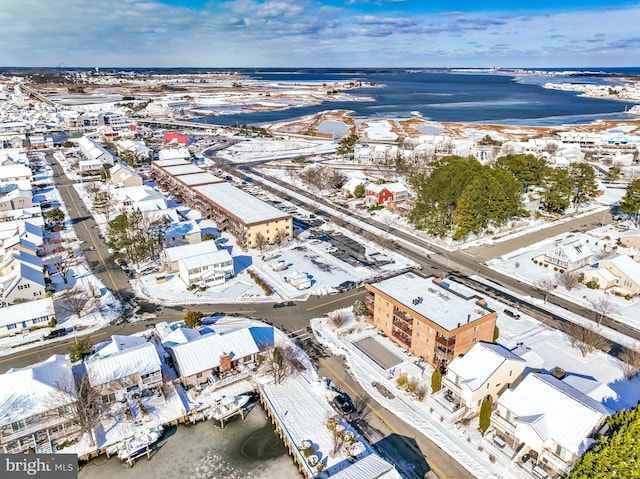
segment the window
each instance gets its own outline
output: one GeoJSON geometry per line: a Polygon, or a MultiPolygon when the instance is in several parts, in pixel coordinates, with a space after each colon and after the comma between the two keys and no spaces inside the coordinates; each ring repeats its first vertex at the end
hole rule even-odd
{"type": "Polygon", "coordinates": [[[473,337],[472,342],[472,343],[476,343],[477,341],[477,337],[473,337]]]}
{"type": "Polygon", "coordinates": [[[418,339],[420,336],[420,332],[418,331],[417,330],[415,334],[418,339]]]}
{"type": "Polygon", "coordinates": [[[564,459],[566,453],[566,449],[562,446],[559,444],[556,445],[555,453],[557,456],[563,459],[564,459]]]}
{"type": "Polygon", "coordinates": [[[24,420],[20,420],[11,424],[11,427],[13,432],[17,432],[22,430],[26,428],[26,425],[24,420]]]}
{"type": "Polygon", "coordinates": [[[512,375],[512,370],[510,370],[509,373],[509,377],[513,376],[512,375]]]}
{"type": "Polygon", "coordinates": [[[490,385],[488,382],[486,386],[487,386],[487,389],[489,389],[490,385]]]}
{"type": "Polygon", "coordinates": [[[476,332],[478,331],[478,326],[474,326],[473,331],[476,332]]]}
{"type": "Polygon", "coordinates": [[[196,378],[201,378],[203,376],[202,372],[200,372],[196,374],[196,378]]]}

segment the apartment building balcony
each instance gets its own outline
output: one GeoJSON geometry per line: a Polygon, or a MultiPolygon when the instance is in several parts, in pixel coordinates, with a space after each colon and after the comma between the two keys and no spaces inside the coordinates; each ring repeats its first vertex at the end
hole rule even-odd
{"type": "Polygon", "coordinates": [[[442,335],[438,333],[435,339],[436,343],[442,346],[447,349],[453,350],[455,346],[455,341],[456,343],[455,337],[447,337],[442,335]]]}
{"type": "Polygon", "coordinates": [[[449,379],[446,375],[442,377],[442,388],[443,390],[447,389],[451,391],[453,395],[458,396],[456,397],[461,397],[462,393],[461,387],[450,379],[449,379]]]}
{"type": "Polygon", "coordinates": [[[409,335],[412,335],[412,326],[394,316],[393,321],[393,326],[401,330],[409,335]]]}
{"type": "Polygon", "coordinates": [[[561,474],[567,474],[572,470],[572,466],[568,464],[557,456],[547,449],[543,448],[539,455],[538,465],[542,465],[546,468],[549,468],[561,474]]]}
{"type": "Polygon", "coordinates": [[[396,307],[394,307],[393,315],[399,319],[404,321],[408,323],[409,324],[413,324],[414,319],[413,316],[396,307]]]}
{"type": "Polygon", "coordinates": [[[392,330],[392,336],[399,340],[402,343],[408,347],[412,346],[411,345],[411,336],[406,333],[398,328],[394,325],[393,329],[392,330]]]}

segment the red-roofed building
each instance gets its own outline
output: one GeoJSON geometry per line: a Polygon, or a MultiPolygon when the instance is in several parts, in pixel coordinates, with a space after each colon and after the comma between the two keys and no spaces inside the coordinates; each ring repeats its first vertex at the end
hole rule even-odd
{"type": "Polygon", "coordinates": [[[189,139],[189,135],[182,135],[177,132],[168,132],[164,134],[163,139],[165,143],[172,143],[180,145],[187,145],[189,139]]]}

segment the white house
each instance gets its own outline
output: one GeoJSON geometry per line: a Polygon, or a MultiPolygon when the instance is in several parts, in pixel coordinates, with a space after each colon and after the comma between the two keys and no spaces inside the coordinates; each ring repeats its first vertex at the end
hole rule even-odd
{"type": "Polygon", "coordinates": [[[585,282],[595,281],[600,289],[614,288],[632,295],[636,295],[640,294],[640,264],[627,255],[623,254],[616,254],[602,259],[591,268],[585,270],[585,282]]]}
{"type": "Polygon", "coordinates": [[[119,188],[111,190],[112,194],[117,198],[127,210],[154,211],[158,211],[167,209],[167,201],[165,196],[156,190],[147,186],[133,186],[131,187],[119,188]]]}
{"type": "Polygon", "coordinates": [[[85,135],[78,140],[78,145],[83,156],[88,160],[99,161],[102,165],[114,163],[114,155],[106,149],[99,143],[85,135]]]}
{"type": "Polygon", "coordinates": [[[464,355],[458,356],[449,363],[446,374],[442,379],[442,388],[439,394],[449,403],[458,401],[469,413],[473,414],[479,411],[483,399],[489,396],[496,401],[500,393],[509,387],[518,379],[523,372],[526,365],[526,361],[499,344],[480,342],[475,345],[464,355]]]}
{"type": "Polygon", "coordinates": [[[590,258],[594,253],[582,239],[571,238],[556,245],[544,254],[544,261],[552,265],[564,270],[570,271],[587,265],[590,258]]]}
{"type": "Polygon", "coordinates": [[[19,369],[11,369],[0,376],[0,452],[16,454],[31,451],[38,453],[51,452],[52,446],[82,436],[78,422],[73,419],[73,405],[76,400],[74,379],[70,364],[63,355],[55,355],[44,361],[19,369]]]}
{"type": "Polygon", "coordinates": [[[24,302],[3,307],[0,307],[0,338],[17,334],[27,331],[30,327],[45,327],[50,320],[55,319],[55,312],[52,298],[44,298],[36,300],[24,302]]]}
{"type": "Polygon", "coordinates": [[[162,382],[161,361],[155,345],[146,341],[145,337],[137,337],[113,336],[112,340],[108,342],[91,357],[85,361],[87,373],[91,386],[101,394],[103,403],[109,403],[130,398],[136,394],[141,394],[146,391],[158,392],[162,382]]]}
{"type": "Polygon", "coordinates": [[[611,412],[599,402],[566,383],[548,374],[529,373],[515,389],[506,390],[500,397],[491,419],[491,423],[499,437],[514,451],[518,450],[522,454],[534,451],[537,455],[538,464],[563,475],[569,472],[577,458],[584,454],[594,442],[593,435],[605,422],[611,412]]]}
{"type": "Polygon", "coordinates": [[[274,346],[274,331],[272,327],[249,327],[222,334],[208,334],[197,339],[173,346],[169,350],[179,377],[183,385],[196,386],[217,380],[222,376],[245,363],[256,361],[258,353],[274,346]]]}
{"type": "Polygon", "coordinates": [[[223,283],[234,275],[234,269],[233,260],[230,253],[225,249],[195,256],[186,257],[178,260],[179,275],[186,285],[196,285],[208,287],[218,285],[223,283]]]}
{"type": "Polygon", "coordinates": [[[181,159],[186,160],[191,158],[191,154],[186,147],[180,147],[182,148],[177,148],[163,149],[158,152],[158,157],[160,161],[165,160],[174,160],[181,159]]]}
{"type": "Polygon", "coordinates": [[[215,241],[206,241],[198,243],[188,244],[166,248],[162,253],[161,258],[163,266],[168,272],[175,272],[179,271],[179,260],[187,258],[207,254],[218,251],[218,248],[215,241]]]}
{"type": "Polygon", "coordinates": [[[202,238],[201,230],[196,220],[191,220],[189,221],[181,221],[170,224],[164,235],[164,244],[166,248],[183,245],[190,244],[200,243],[202,238]]]}

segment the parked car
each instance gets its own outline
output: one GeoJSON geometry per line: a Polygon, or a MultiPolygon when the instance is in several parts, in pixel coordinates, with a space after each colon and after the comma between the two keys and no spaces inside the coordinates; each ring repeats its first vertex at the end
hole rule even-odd
{"type": "Polygon", "coordinates": [[[355,408],[352,402],[350,397],[345,393],[339,393],[334,397],[333,402],[334,407],[341,413],[344,415],[350,415],[355,412],[355,408]]]}
{"type": "Polygon", "coordinates": [[[520,314],[514,312],[510,310],[505,309],[504,312],[504,314],[514,319],[520,319],[520,314]]]}
{"type": "Polygon", "coordinates": [[[279,308],[286,307],[295,306],[295,303],[291,301],[286,302],[275,303],[272,308],[279,308]]]}
{"type": "Polygon", "coordinates": [[[43,336],[43,339],[48,340],[48,339],[52,339],[64,336],[66,333],[66,329],[64,328],[58,328],[60,329],[56,329],[52,330],[48,333],[43,336]]]}
{"type": "Polygon", "coordinates": [[[337,287],[342,291],[346,291],[348,290],[356,287],[356,283],[353,281],[344,281],[337,287]]]}

